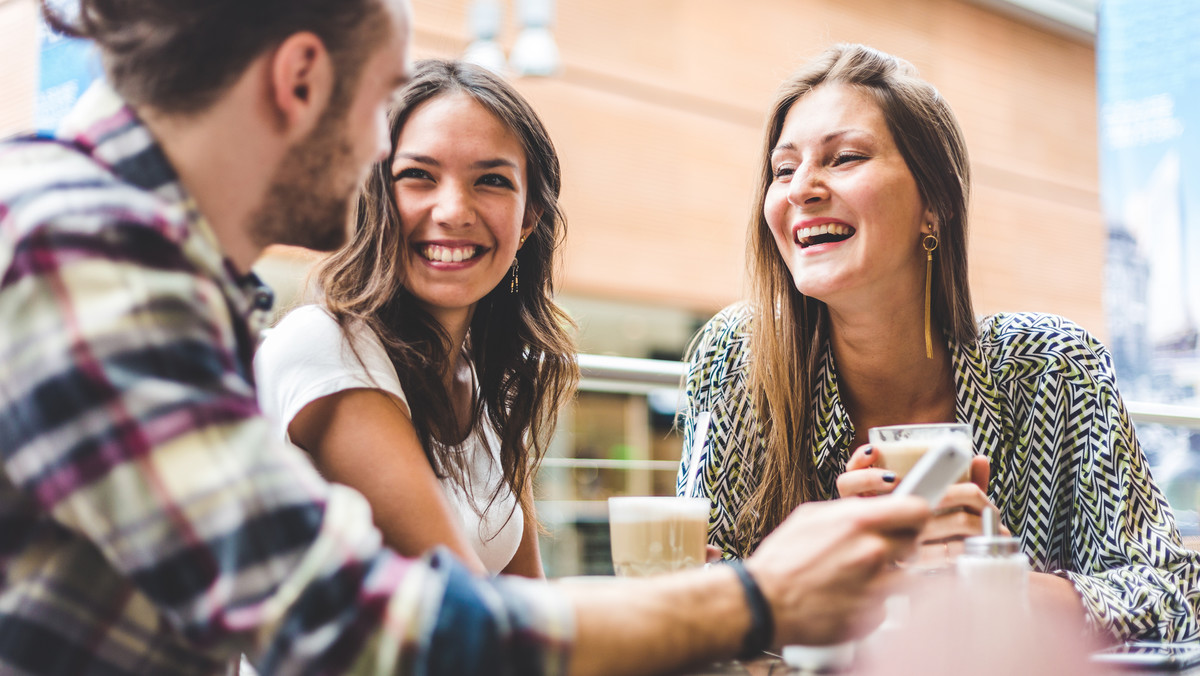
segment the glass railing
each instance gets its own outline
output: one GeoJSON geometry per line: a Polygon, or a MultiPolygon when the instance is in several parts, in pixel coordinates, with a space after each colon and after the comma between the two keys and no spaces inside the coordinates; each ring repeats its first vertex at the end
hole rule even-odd
{"type": "MultiPolygon", "coordinates": [[[[541,540],[547,575],[552,576],[611,573],[608,544],[607,498],[616,495],[673,494],[683,436],[673,428],[673,417],[680,400],[680,386],[685,366],[682,362],[582,354],[578,357],[582,376],[578,398],[561,415],[557,436],[539,471],[535,489],[539,516],[548,532],[541,540]]],[[[1182,533],[1190,540],[1200,537],[1200,521],[1196,513],[1197,491],[1200,487],[1200,407],[1129,401],[1125,402],[1160,486],[1174,509],[1182,533]]]]}

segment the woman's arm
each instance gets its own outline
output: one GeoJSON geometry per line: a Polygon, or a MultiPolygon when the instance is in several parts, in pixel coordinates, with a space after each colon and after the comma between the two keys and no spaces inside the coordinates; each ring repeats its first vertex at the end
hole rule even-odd
{"type": "MultiPolygon", "coordinates": [[[[1118,389],[1111,359],[1103,345],[1081,328],[1062,318],[1040,315],[1018,315],[992,330],[991,341],[1005,350],[993,371],[1004,374],[1005,413],[1015,425],[1013,446],[991,456],[1007,464],[997,497],[1009,526],[1019,534],[1035,568],[1069,580],[1081,602],[1090,628],[1120,639],[1140,638],[1179,641],[1200,639],[1200,556],[1182,546],[1169,506],[1155,483],[1118,389]]],[[[1069,599],[1051,590],[1037,592],[1042,580],[1033,580],[1034,604],[1040,595],[1069,599]]]]}
{"type": "Polygon", "coordinates": [[[355,488],[366,497],[371,506],[375,522],[389,547],[406,556],[418,556],[438,545],[445,545],[473,572],[484,574],[488,572],[461,531],[457,516],[450,505],[419,441],[405,405],[382,391],[369,389],[352,389],[338,392],[313,401],[299,411],[287,428],[291,441],[312,454],[318,468],[328,480],[355,488]]]}
{"type": "Polygon", "coordinates": [[[744,328],[750,313],[744,306],[733,306],[722,311],[706,324],[689,357],[685,383],[686,400],[679,424],[684,438],[676,489],[678,495],[684,495],[690,474],[697,473],[692,496],[709,498],[711,502],[708,542],[720,550],[724,557],[737,558],[740,554],[735,535],[735,517],[755,480],[750,474],[763,452],[763,445],[749,401],[747,363],[743,355],[750,333],[744,328]],[[698,467],[693,467],[692,451],[697,417],[705,411],[711,415],[698,467]]]}
{"type": "Polygon", "coordinates": [[[512,559],[502,572],[506,574],[519,575],[530,578],[541,579],[545,577],[538,544],[538,523],[534,509],[532,497],[532,478],[529,478],[523,491],[524,497],[528,498],[525,502],[529,505],[529,509],[525,510],[523,517],[524,521],[522,538],[517,550],[512,559]]]}
{"type": "MultiPolygon", "coordinates": [[[[1085,626],[1086,611],[1081,596],[1070,580],[1053,574],[1033,572],[1029,574],[1029,599],[1032,612],[1048,626],[1060,627],[1064,629],[1077,629],[1081,634],[1085,626]]],[[[1063,635],[1067,635],[1067,631],[1062,631],[1063,635]]]]}
{"type": "MultiPolygon", "coordinates": [[[[1070,580],[1096,630],[1100,628],[1119,638],[1154,638],[1171,642],[1200,639],[1200,555],[1181,546],[1171,511],[1153,479],[1114,381],[1102,376],[1090,387],[1074,393],[1094,402],[1088,411],[1080,412],[1079,435],[1075,449],[1065,445],[1058,457],[1071,458],[1074,500],[1071,528],[1071,564],[1068,570],[1055,571],[1070,580]]],[[[1110,365],[1102,375],[1111,375],[1110,365]]],[[[1107,353],[1101,353],[1107,366],[1107,353]]]]}

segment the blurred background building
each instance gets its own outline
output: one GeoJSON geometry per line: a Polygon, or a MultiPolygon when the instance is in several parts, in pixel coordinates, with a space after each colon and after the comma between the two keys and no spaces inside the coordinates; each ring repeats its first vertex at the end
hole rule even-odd
{"type": "MultiPolygon", "coordinates": [[[[416,57],[470,57],[505,69],[545,120],[561,155],[568,236],[559,285],[562,302],[579,323],[583,353],[678,360],[692,334],[716,311],[743,296],[745,238],[765,112],[778,85],[791,71],[835,41],[863,42],[910,60],[949,100],[964,127],[974,173],[970,249],[976,311],[1029,310],[1063,314],[1105,339],[1108,333],[1102,295],[1108,231],[1101,213],[1097,143],[1096,0],[481,0],[414,0],[416,57]]],[[[603,572],[609,568],[604,497],[620,493],[672,493],[681,443],[671,428],[677,393],[668,388],[591,384],[565,412],[557,446],[539,479],[540,512],[551,532],[543,543],[550,575],[603,572]]],[[[39,87],[39,55],[53,47],[39,34],[35,0],[0,0],[0,136],[34,125],[39,87]]],[[[314,258],[306,252],[276,248],[258,266],[288,304],[314,258]]],[[[54,96],[42,96],[41,106],[53,106],[54,96]]]]}
{"type": "MultiPolygon", "coordinates": [[[[1109,320],[1109,342],[1123,395],[1129,399],[1193,407],[1200,403],[1200,205],[1200,112],[1200,4],[1190,0],[1104,0],[1097,43],[1099,127],[1103,211],[1109,233],[1105,302],[1109,320]]],[[[1195,425],[1187,427],[1139,424],[1138,435],[1185,532],[1200,533],[1195,511],[1200,483],[1200,433],[1195,425]]]]}

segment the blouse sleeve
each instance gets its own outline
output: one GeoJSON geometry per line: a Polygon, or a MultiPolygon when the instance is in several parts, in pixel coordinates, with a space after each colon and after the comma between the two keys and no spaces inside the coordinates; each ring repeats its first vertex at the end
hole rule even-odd
{"type": "Polygon", "coordinates": [[[1153,638],[1169,641],[1196,640],[1200,635],[1196,614],[1200,605],[1200,554],[1183,547],[1168,504],[1153,479],[1116,384],[1111,360],[1105,347],[1081,328],[1065,322],[1067,333],[1064,368],[1049,378],[1066,385],[1059,390],[1043,376],[1039,391],[1061,391],[1057,401],[1034,407],[1038,416],[1061,415],[1067,438],[1060,440],[1057,457],[1061,476],[1071,476],[1073,504],[1070,509],[1070,564],[1052,572],[1070,580],[1081,595],[1091,627],[1122,639],[1153,638]]]}
{"type": "Polygon", "coordinates": [[[691,495],[710,498],[709,543],[719,548],[726,559],[739,557],[734,528],[738,511],[749,496],[755,482],[752,475],[761,466],[762,442],[749,400],[747,385],[748,369],[747,355],[749,310],[742,304],[725,309],[708,322],[697,339],[688,359],[685,388],[686,400],[680,422],[684,438],[681,461],[677,479],[677,494],[684,496],[692,470],[692,452],[699,417],[707,412],[709,420],[696,470],[697,475],[691,495]]]}

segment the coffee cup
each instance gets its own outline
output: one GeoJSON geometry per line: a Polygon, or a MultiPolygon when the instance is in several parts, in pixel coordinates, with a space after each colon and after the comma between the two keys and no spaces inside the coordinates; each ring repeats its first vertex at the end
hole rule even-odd
{"type": "MultiPolygon", "coordinates": [[[[948,437],[958,437],[965,438],[966,448],[972,448],[972,426],[964,423],[930,423],[897,425],[870,428],[868,432],[869,441],[877,457],[875,467],[893,472],[898,480],[902,480],[926,452],[948,437]]],[[[970,480],[969,468],[957,481],[965,482],[970,480]]]]}
{"type": "Polygon", "coordinates": [[[661,496],[623,496],[609,498],[609,521],[614,570],[618,576],[643,577],[703,565],[706,559],[707,531],[710,503],[708,498],[661,496]]]}

